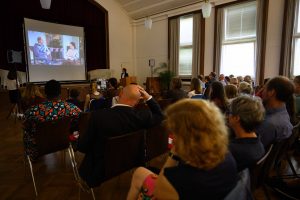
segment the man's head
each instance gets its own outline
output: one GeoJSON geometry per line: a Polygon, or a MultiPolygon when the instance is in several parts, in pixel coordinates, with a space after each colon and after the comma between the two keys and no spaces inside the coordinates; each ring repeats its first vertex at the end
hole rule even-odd
{"type": "Polygon", "coordinates": [[[293,95],[294,91],[294,86],[292,82],[287,78],[282,76],[278,76],[269,80],[265,86],[263,93],[263,96],[262,96],[264,104],[268,106],[269,105],[275,102],[280,103],[284,103],[293,95]]]}
{"type": "Polygon", "coordinates": [[[225,79],[225,78],[224,74],[220,74],[219,77],[219,81],[224,81],[225,79]]]}
{"type": "Polygon", "coordinates": [[[141,95],[141,93],[139,89],[139,87],[140,86],[131,84],[123,88],[119,95],[119,103],[122,104],[128,105],[133,107],[134,106],[139,102],[141,95]]]}
{"type": "Polygon", "coordinates": [[[59,97],[61,93],[61,86],[59,82],[55,80],[51,79],[53,80],[48,81],[45,86],[45,93],[48,99],[54,99],[59,97]]]}
{"type": "Polygon", "coordinates": [[[211,72],[209,75],[209,76],[211,79],[215,79],[216,77],[216,73],[215,72],[211,72]]]}
{"type": "Polygon", "coordinates": [[[38,37],[37,40],[39,44],[43,44],[43,40],[42,37],[38,37]]]}

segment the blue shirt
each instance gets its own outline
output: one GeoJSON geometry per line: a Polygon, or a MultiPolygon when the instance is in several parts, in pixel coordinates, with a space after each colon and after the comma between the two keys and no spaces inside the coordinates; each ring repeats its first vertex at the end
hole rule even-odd
{"type": "Polygon", "coordinates": [[[268,148],[270,144],[274,143],[275,142],[289,137],[292,133],[293,125],[291,124],[289,115],[286,109],[285,105],[280,108],[272,109],[266,109],[266,115],[265,119],[261,125],[256,129],[256,133],[260,136],[262,142],[265,148],[268,148]]]}
{"type": "Polygon", "coordinates": [[[49,54],[50,56],[50,51],[46,45],[37,43],[34,46],[34,56],[38,59],[47,59],[48,57],[49,54]]]}

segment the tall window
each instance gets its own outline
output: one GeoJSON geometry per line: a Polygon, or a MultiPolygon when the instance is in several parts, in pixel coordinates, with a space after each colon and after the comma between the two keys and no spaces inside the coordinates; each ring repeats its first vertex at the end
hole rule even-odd
{"type": "Polygon", "coordinates": [[[257,14],[256,7],[256,1],[252,2],[224,8],[223,17],[222,37],[220,65],[220,74],[224,74],[228,75],[232,74],[237,76],[239,75],[243,76],[248,75],[255,77],[256,69],[256,18],[257,14]]]}
{"type": "Polygon", "coordinates": [[[193,15],[186,15],[188,16],[184,16],[180,17],[180,22],[179,27],[180,25],[179,44],[179,58],[178,75],[181,76],[191,76],[192,74],[192,70],[193,50],[193,15]]]}
{"type": "Polygon", "coordinates": [[[300,75],[300,37],[300,19],[299,4],[299,0],[297,0],[296,8],[295,13],[295,19],[293,35],[292,48],[292,75],[295,76],[300,75]]]}

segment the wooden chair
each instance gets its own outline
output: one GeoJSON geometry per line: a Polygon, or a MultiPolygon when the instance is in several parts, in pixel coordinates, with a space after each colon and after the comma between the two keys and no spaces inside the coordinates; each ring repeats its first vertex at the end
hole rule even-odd
{"type": "MultiPolygon", "coordinates": [[[[145,133],[145,129],[119,136],[107,138],[105,142],[104,153],[104,159],[103,164],[104,174],[102,178],[101,177],[101,182],[104,182],[123,173],[136,167],[142,166],[144,165],[145,151],[144,143],[145,133]]],[[[95,200],[95,196],[92,188],[88,188],[87,184],[83,183],[85,190],[90,190],[92,194],[93,199],[95,200]]]]}
{"type": "MultiPolygon", "coordinates": [[[[272,154],[270,159],[264,164],[266,169],[267,169],[262,176],[264,176],[265,183],[264,184],[272,189],[282,195],[284,199],[296,199],[300,196],[296,197],[293,197],[293,195],[288,193],[284,191],[286,186],[284,180],[293,179],[293,180],[298,179],[300,178],[300,175],[296,173],[296,171],[293,165],[289,156],[289,152],[295,142],[299,137],[299,131],[300,123],[298,123],[298,124],[294,126],[292,135],[288,138],[281,141],[274,145],[274,153],[272,154]],[[282,174],[280,170],[280,165],[283,160],[287,161],[293,173],[294,174],[290,175],[282,174]],[[275,168],[276,172],[276,175],[271,177],[270,178],[269,173],[271,168],[275,168]]],[[[265,189],[265,192],[268,198],[269,199],[267,191],[265,189]]]]}
{"type": "Polygon", "coordinates": [[[165,129],[162,125],[158,125],[158,126],[151,128],[146,131],[145,140],[145,150],[146,156],[145,161],[148,162],[154,158],[163,154],[168,151],[168,134],[165,129]]]}
{"type": "MultiPolygon", "coordinates": [[[[76,165],[77,166],[74,155],[74,152],[69,142],[70,126],[70,118],[64,118],[64,119],[52,121],[42,122],[37,124],[35,136],[36,146],[37,144],[38,158],[48,154],[67,149],[69,153],[72,166],[75,179],[78,180],[79,176],[76,165]]],[[[38,196],[33,170],[32,163],[29,155],[26,155],[26,158],[29,164],[32,179],[36,196],[38,196]]]]}
{"type": "Polygon", "coordinates": [[[79,121],[78,123],[79,127],[79,131],[81,136],[85,134],[87,131],[89,125],[89,121],[91,116],[91,112],[82,112],[80,115],[79,121]]]}
{"type": "Polygon", "coordinates": [[[158,102],[162,110],[164,110],[170,105],[171,105],[173,100],[171,99],[160,99],[162,100],[158,100],[158,102]]]}
{"type": "Polygon", "coordinates": [[[144,142],[144,138],[145,130],[143,129],[135,132],[120,136],[112,137],[107,139],[105,143],[104,158],[104,174],[103,181],[108,180],[129,170],[136,167],[143,166],[144,164],[145,151],[144,142]]]}
{"type": "Polygon", "coordinates": [[[239,178],[237,183],[235,187],[228,193],[224,199],[225,200],[252,200],[253,198],[250,187],[250,177],[248,168],[245,169],[239,173],[239,178]]]}

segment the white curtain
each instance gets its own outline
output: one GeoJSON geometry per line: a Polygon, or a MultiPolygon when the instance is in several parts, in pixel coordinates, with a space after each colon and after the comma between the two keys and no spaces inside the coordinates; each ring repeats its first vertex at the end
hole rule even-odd
{"type": "Polygon", "coordinates": [[[201,22],[202,18],[201,13],[196,13],[194,14],[193,15],[193,51],[192,70],[192,76],[196,77],[196,76],[200,74],[201,55],[201,33],[202,35],[201,28],[201,22]]]}
{"type": "Polygon", "coordinates": [[[222,45],[223,27],[224,20],[223,18],[224,14],[224,10],[223,8],[219,8],[215,11],[217,12],[216,20],[215,35],[216,33],[215,46],[215,54],[214,67],[214,71],[218,74],[220,73],[221,61],[221,51],[222,45]]]}
{"type": "Polygon", "coordinates": [[[285,7],[284,20],[283,24],[285,24],[285,27],[283,27],[282,38],[282,42],[280,66],[280,70],[279,74],[282,75],[289,77],[291,76],[291,64],[292,44],[293,30],[294,26],[295,10],[298,0],[286,0],[285,3],[285,7]]]}

